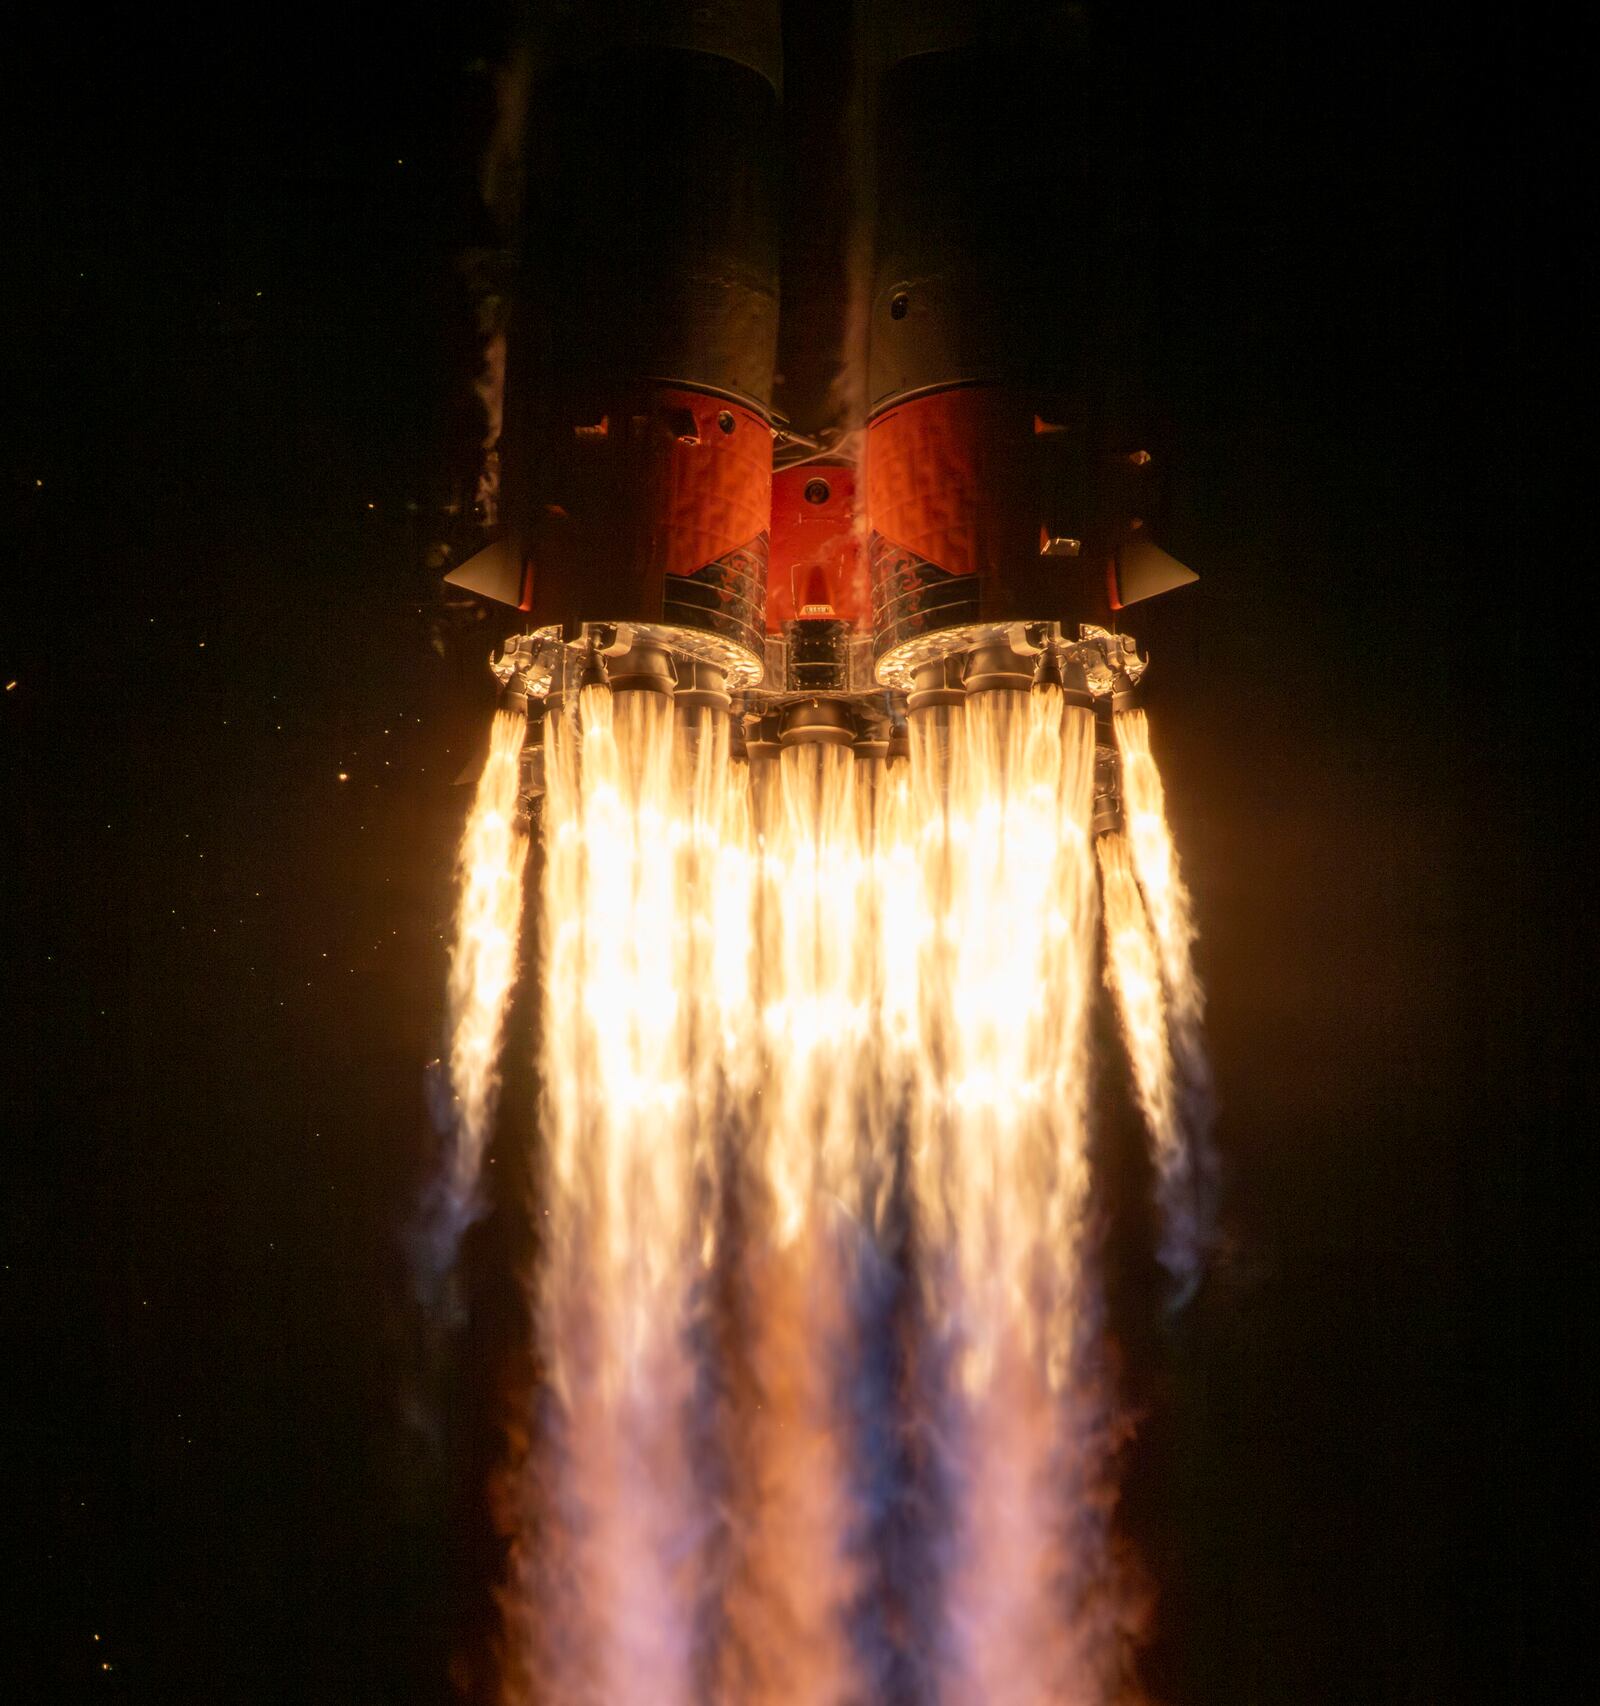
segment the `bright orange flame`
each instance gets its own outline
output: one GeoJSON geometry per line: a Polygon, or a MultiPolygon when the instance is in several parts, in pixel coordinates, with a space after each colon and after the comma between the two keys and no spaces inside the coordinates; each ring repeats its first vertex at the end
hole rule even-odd
{"type": "MultiPolygon", "coordinates": [[[[581,697],[578,728],[554,718],[547,737],[546,994],[542,1058],[550,1105],[551,1233],[579,1254],[602,1330],[593,1340],[596,1370],[608,1395],[629,1386],[650,1343],[675,1323],[690,1205],[691,1066],[685,916],[680,901],[680,869],[695,839],[689,801],[675,785],[672,704],[660,695],[586,688],[581,697]]],[[[554,1345],[560,1371],[565,1346],[554,1345]]]]}
{"type": "Polygon", "coordinates": [[[1133,865],[1148,908],[1174,1025],[1184,1031],[1197,1031],[1203,1013],[1204,996],[1191,960],[1196,933],[1189,894],[1181,877],[1176,850],[1166,817],[1163,785],[1151,750],[1147,714],[1138,709],[1118,714],[1114,722],[1121,755],[1127,835],[1133,865]]]}
{"type": "Polygon", "coordinates": [[[920,943],[919,1139],[916,1156],[920,1203],[927,1227],[955,1259],[968,1319],[962,1366],[968,1385],[982,1386],[1004,1333],[1019,1332],[1030,1348],[1052,1347],[1052,1381],[1062,1377],[1057,1318],[1038,1309],[1031,1290],[1041,1256],[1068,1262],[1086,1180],[1087,1016],[1096,899],[1088,830],[1092,796],[1093,728],[1089,713],[1065,706],[1059,692],[977,694],[952,711],[947,747],[936,724],[913,718],[913,765],[923,854],[915,939],[920,943]]]}
{"type": "Polygon", "coordinates": [[[561,1424],[539,1532],[566,1611],[546,1611],[538,1699],[689,1703],[707,1686],[692,1649],[712,1589],[725,1627],[712,1686],[727,1706],[844,1705],[869,1694],[846,1618],[861,1583],[840,1357],[854,1331],[849,1271],[877,1231],[904,1132],[924,1287],[953,1379],[934,1429],[949,1442],[956,1509],[949,1544],[950,1652],[939,1685],[952,1706],[1099,1700],[1096,1639],[1063,1611],[1062,1582],[1098,1582],[1099,1542],[1067,1538],[1061,1476],[1095,1493],[1104,1402],[1083,1371],[1099,1322],[1088,1258],[1088,1033],[1098,894],[1091,837],[1094,719],[1053,690],[976,694],[940,722],[913,718],[910,763],[890,765],[837,746],[798,745],[748,768],[730,761],[725,718],[681,716],[669,698],[592,687],[548,728],[543,913],[544,1244],[537,1302],[561,1424]],[[689,1343],[707,1289],[728,1283],[740,1333],[724,1440],[732,1520],[714,1577],[688,1433],[698,1367],[689,1343]],[[718,1244],[731,1217],[740,1241],[718,1244]]]}
{"type": "Polygon", "coordinates": [[[808,744],[783,751],[767,786],[762,817],[762,1020],[770,1083],[766,1098],[766,1172],[777,1203],[777,1234],[785,1242],[799,1235],[820,1191],[836,1194],[848,1188],[853,1085],[867,1037],[868,1012],[861,938],[867,876],[853,754],[847,747],[808,744]]]}
{"type": "Polygon", "coordinates": [[[1166,1174],[1174,1167],[1182,1144],[1167,1027],[1166,1002],[1155,939],[1135,875],[1128,844],[1122,835],[1107,835],[1097,842],[1106,922],[1107,981],[1113,993],[1130,1060],[1138,1103],[1156,1150],[1157,1166],[1166,1174]]]}
{"type": "Polygon", "coordinates": [[[454,1184],[469,1189],[476,1178],[492,1115],[504,1014],[517,971],[517,945],[522,909],[522,881],[528,841],[517,820],[520,759],[527,719],[519,712],[496,713],[487,757],[464,830],[457,861],[459,891],[448,990],[451,1029],[450,1081],[460,1109],[454,1184]]]}
{"type": "MultiPolygon", "coordinates": [[[[1204,1252],[1211,1235],[1216,1166],[1210,1143],[1210,1078],[1202,1027],[1205,996],[1192,961],[1195,930],[1190,899],[1181,876],[1144,712],[1135,710],[1116,716],[1116,732],[1121,754],[1127,830],[1126,860],[1147,910],[1148,949],[1127,947],[1122,996],[1124,1027],[1129,1034],[1141,1102],[1155,1143],[1163,1207],[1162,1260],[1184,1296],[1199,1279],[1204,1252]],[[1160,1049],[1153,1038],[1154,1019],[1129,1016],[1159,1009],[1165,1014],[1160,1049]],[[1166,1058],[1160,1073],[1154,1062],[1159,1051],[1166,1058]]],[[[1132,918],[1138,894],[1132,894],[1125,911],[1132,918]]]]}
{"type": "Polygon", "coordinates": [[[744,799],[730,785],[725,718],[682,723],[668,697],[584,688],[574,718],[551,717],[547,737],[542,1066],[546,1098],[545,1248],[537,1302],[563,1420],[554,1511],[545,1517],[551,1579],[563,1579],[582,1617],[546,1620],[539,1700],[647,1700],[686,1706],[697,1697],[693,1653],[696,1607],[704,1590],[703,1518],[693,1477],[689,1419],[696,1370],[687,1338],[696,1278],[716,1253],[702,1189],[715,1170],[713,1114],[723,1081],[746,1062],[754,860],[744,799]]]}
{"type": "Polygon", "coordinates": [[[927,713],[911,719],[921,877],[915,934],[919,993],[913,1169],[935,1319],[948,1326],[959,1386],[956,1412],[942,1421],[952,1436],[959,1494],[949,1594],[953,1643],[950,1663],[940,1671],[941,1697],[964,1706],[1003,1700],[1028,1706],[1070,1697],[1076,1636],[1056,1594],[1077,1561],[1065,1555],[1057,1488],[1065,1439],[1069,1457],[1101,1422],[1091,1395],[1073,1392],[1075,1353],[1096,1322],[1083,1262],[1087,1180],[1087,1027],[1096,905],[1089,840],[1094,742],[1092,716],[1048,691],[982,693],[951,709],[947,732],[927,713]]]}

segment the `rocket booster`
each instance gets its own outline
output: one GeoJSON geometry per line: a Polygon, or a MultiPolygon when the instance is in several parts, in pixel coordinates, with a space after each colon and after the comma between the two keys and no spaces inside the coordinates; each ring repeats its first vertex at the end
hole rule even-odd
{"type": "Polygon", "coordinates": [[[559,692],[576,657],[623,685],[724,695],[759,745],[775,724],[881,750],[884,727],[942,696],[1055,681],[1091,699],[1127,689],[1142,665],[1118,613],[1197,577],[1155,543],[1155,468],[1140,438],[1116,325],[1127,268],[1117,260],[1112,100],[1082,8],[1028,1],[997,9],[968,0],[892,0],[862,6],[820,53],[807,20],[807,56],[786,88],[779,0],[581,0],[535,33],[530,49],[519,282],[508,337],[500,535],[446,578],[524,611],[529,622],[495,667],[505,684],[530,695],[559,692]],[[826,404],[817,385],[817,327],[835,327],[826,404]],[[797,263],[779,309],[779,254],[797,263]]]}
{"type": "Polygon", "coordinates": [[[1115,105],[1106,92],[1089,26],[1080,8],[1023,5],[988,23],[978,8],[908,6],[890,26],[877,103],[875,255],[868,358],[869,412],[865,459],[876,669],[880,681],[906,686],[918,666],[961,650],[1007,624],[1111,625],[1119,609],[1196,577],[1149,541],[1146,520],[1154,506],[1152,458],[1137,439],[1118,347],[1116,203],[1115,105]]]}
{"type": "Polygon", "coordinates": [[[510,328],[505,408],[505,535],[449,579],[520,607],[535,625],[573,638],[588,621],[625,623],[680,655],[714,663],[732,682],[754,684],[763,673],[773,445],[772,398],[778,317],[777,204],[780,38],[776,0],[701,0],[691,5],[577,4],[535,34],[523,158],[525,181],[518,294],[510,328]]]}

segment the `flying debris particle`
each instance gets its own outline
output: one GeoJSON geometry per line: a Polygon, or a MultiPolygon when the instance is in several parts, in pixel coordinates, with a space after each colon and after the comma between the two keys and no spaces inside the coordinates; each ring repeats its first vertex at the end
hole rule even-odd
{"type": "Polygon", "coordinates": [[[5,691],[10,692],[14,690],[18,685],[18,679],[12,679],[6,683],[5,691]]]}
{"type": "Polygon", "coordinates": [[[349,777],[348,772],[340,771],[338,774],[337,779],[342,783],[348,781],[349,777]]]}

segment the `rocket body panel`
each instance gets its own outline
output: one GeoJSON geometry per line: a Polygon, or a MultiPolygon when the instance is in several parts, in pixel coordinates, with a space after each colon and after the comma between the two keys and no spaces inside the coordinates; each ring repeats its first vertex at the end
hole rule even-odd
{"type": "Polygon", "coordinates": [[[772,435],[765,419],[741,405],[679,387],[646,385],[612,392],[593,420],[594,402],[561,436],[551,433],[544,444],[549,487],[563,496],[531,519],[524,534],[530,578],[527,606],[537,626],[557,625],[570,634],[585,620],[645,622],[703,629],[759,657],[763,632],[772,435]]]}

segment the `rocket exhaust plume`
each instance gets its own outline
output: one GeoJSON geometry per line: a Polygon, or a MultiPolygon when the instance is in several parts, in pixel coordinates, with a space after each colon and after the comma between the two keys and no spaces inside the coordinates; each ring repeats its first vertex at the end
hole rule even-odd
{"type": "Polygon", "coordinates": [[[1150,745],[1148,718],[1141,708],[1117,712],[1114,725],[1122,761],[1123,791],[1131,856],[1148,905],[1176,1029],[1185,1037],[1185,1046],[1198,1046],[1204,998],[1192,964],[1192,949],[1196,934],[1190,898],[1179,871],[1175,846],[1166,819],[1164,791],[1150,745]]]}
{"type": "Polygon", "coordinates": [[[850,1558],[849,1445],[838,1373],[851,1351],[849,1275],[861,1206],[856,1198],[858,1085],[869,1046],[872,945],[866,934],[869,898],[856,760],[848,746],[804,742],[763,761],[756,796],[760,883],[756,892],[759,963],[756,987],[763,1092],[749,1134],[741,1289],[750,1403],[735,1425],[734,1527],[719,1700],[765,1706],[798,1699],[839,1706],[861,1697],[845,1621],[857,1574],[850,1558]]]}
{"type": "Polygon", "coordinates": [[[1093,718],[1052,690],[971,694],[942,721],[927,712],[912,714],[912,762],[922,808],[919,1050],[913,1162],[931,1320],[941,1325],[946,1386],[935,1402],[954,1506],[946,1574],[946,1641],[938,1669],[938,1698],[961,1703],[1104,1699],[1096,1683],[1109,1667],[1103,1632],[1070,1612],[1074,1592],[1103,1573],[1098,1536],[1069,1538],[1062,1488],[1096,1476],[1087,1458],[1105,1428],[1084,1352],[1095,1338],[1098,1312],[1087,1231],[1087,1025],[1095,907],[1089,836],[1093,765],[1093,718]]]}
{"type": "Polygon", "coordinates": [[[1165,995],[1154,932],[1135,875],[1127,841],[1121,834],[1101,836],[1097,844],[1105,909],[1106,981],[1113,994],[1130,1064],[1136,1098],[1153,1146],[1163,1220],[1159,1255],[1170,1276],[1181,1286],[1191,1281],[1197,1259],[1200,1237],[1187,1134],[1180,1119],[1165,995]]]}
{"type": "MultiPolygon", "coordinates": [[[[1156,961],[1157,987],[1136,1000],[1160,1012],[1170,1057],[1166,1089],[1156,1090],[1150,1072],[1140,1075],[1140,1099],[1155,1138],[1166,1219],[1162,1256],[1182,1295],[1194,1289],[1213,1233],[1216,1162],[1212,1149],[1213,1097],[1203,1029],[1204,994],[1192,960],[1196,929],[1167,816],[1161,777],[1151,750],[1147,714],[1139,708],[1117,711],[1114,721],[1121,764],[1126,833],[1125,860],[1136,877],[1156,961]],[[1157,1125],[1172,1127],[1172,1138],[1161,1136],[1157,1125]]],[[[1145,970],[1133,971],[1132,937],[1124,943],[1134,984],[1143,984],[1145,970]]],[[[1134,894],[1125,910],[1125,926],[1133,930],[1134,894]]]]}
{"type": "MultiPolygon", "coordinates": [[[[1052,679],[937,695],[911,712],[906,756],[895,759],[803,701],[776,751],[735,757],[730,720],[704,689],[663,692],[641,662],[606,670],[590,651],[576,677],[552,675],[543,769],[541,909],[543,1140],[535,1214],[542,1241],[530,1291],[544,1375],[507,1607],[505,1706],[541,1701],[854,1702],[895,1675],[947,1702],[1111,1701],[1125,1679],[1131,1633],[1113,1567],[1115,1402],[1103,1365],[1090,1159],[1089,1038],[1099,894],[1104,893],[1108,967],[1164,1180],[1182,1152],[1160,959],[1124,836],[1091,837],[1096,768],[1095,714],[1052,679]],[[901,1224],[913,1227],[915,1307],[891,1321],[881,1306],[901,1224]],[[916,1470],[888,1443],[906,1429],[928,1442],[916,1470]]],[[[458,952],[452,991],[504,989],[505,969],[468,981],[458,952]]],[[[481,1025],[463,1032],[462,1060],[493,1059],[481,1025]]],[[[467,880],[462,918],[502,917],[467,880]]],[[[463,924],[463,944],[496,945],[497,932],[463,924]]],[[[493,847],[499,819],[486,806],[478,832],[493,847]]]]}
{"type": "Polygon", "coordinates": [[[617,694],[596,684],[582,689],[574,717],[553,717],[547,735],[542,1064],[545,1096],[544,1243],[535,1305],[551,1386],[547,1436],[535,1464],[546,1548],[529,1611],[540,1614],[537,1700],[558,1702],[649,1701],[685,1706],[695,1698],[693,1645],[707,1522],[694,1486],[689,1422],[696,1379],[688,1329],[702,1259],[696,1225],[698,1039],[692,1000],[697,945],[679,891],[701,900],[701,797],[676,786],[681,759],[671,700],[650,692],[617,694]]]}
{"type": "Polygon", "coordinates": [[[415,1234],[415,1255],[423,1280],[436,1286],[452,1269],[463,1232],[481,1210],[480,1179],[484,1155],[491,1136],[499,1081],[499,1060],[504,1019],[517,974],[523,876],[529,840],[518,819],[526,714],[520,702],[495,714],[487,757],[472,802],[457,855],[457,904],[448,985],[450,1107],[447,1115],[446,1151],[424,1201],[415,1234]]]}

